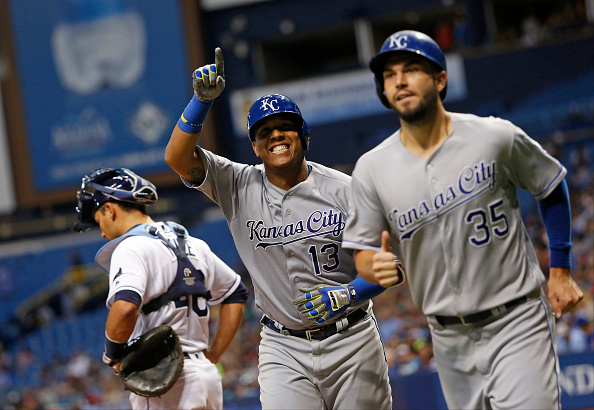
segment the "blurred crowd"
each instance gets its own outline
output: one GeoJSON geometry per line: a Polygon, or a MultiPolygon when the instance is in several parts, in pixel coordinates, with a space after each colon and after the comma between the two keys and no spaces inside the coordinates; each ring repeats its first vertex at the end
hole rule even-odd
{"type": "Polygon", "coordinates": [[[560,37],[567,33],[580,32],[584,33],[591,30],[591,27],[587,25],[588,17],[587,4],[582,0],[575,0],[566,2],[560,2],[552,9],[545,11],[547,9],[535,7],[530,11],[525,14],[519,25],[512,25],[499,31],[496,41],[497,45],[503,47],[515,46],[526,47],[530,47],[550,41],[560,37]]]}
{"type": "MultiPolygon", "coordinates": [[[[565,35],[586,34],[592,31],[592,26],[588,24],[588,16],[587,5],[584,0],[570,0],[554,3],[550,2],[547,6],[537,3],[526,3],[520,4],[500,2],[495,4],[493,12],[497,27],[496,33],[492,34],[494,38],[487,40],[487,45],[505,49],[520,47],[531,47],[561,38],[565,35]]],[[[451,12],[451,17],[440,22],[436,25],[432,36],[442,49],[447,52],[475,45],[470,37],[470,30],[466,6],[458,1],[450,6],[451,12]]]]}
{"type": "MultiPolygon", "coordinates": [[[[32,351],[21,346],[13,351],[0,350],[0,407],[7,409],[37,409],[128,408],[128,394],[110,368],[101,363],[99,351],[91,357],[87,352],[64,353],[65,357],[56,357],[52,363],[42,363],[32,351]]],[[[586,295],[577,311],[564,315],[557,323],[558,347],[560,354],[594,351],[594,228],[594,182],[592,144],[583,144],[568,152],[562,152],[563,145],[551,144],[545,146],[547,150],[559,158],[569,158],[567,165],[570,171],[567,179],[570,189],[572,208],[573,246],[572,250],[573,264],[572,275],[586,295]]],[[[389,289],[374,299],[374,311],[385,347],[391,377],[404,376],[423,371],[434,371],[435,366],[430,335],[425,317],[413,305],[407,285],[405,285],[389,289]]],[[[255,306],[249,275],[239,266],[238,270],[252,294],[247,306],[243,323],[232,344],[219,363],[219,368],[223,376],[225,400],[258,396],[258,346],[261,326],[259,322],[261,314],[255,306]]],[[[548,254],[546,233],[535,202],[529,205],[525,218],[525,224],[535,246],[543,272],[548,273],[548,254]]],[[[211,313],[212,335],[215,331],[218,310],[215,306],[211,313]]]]}

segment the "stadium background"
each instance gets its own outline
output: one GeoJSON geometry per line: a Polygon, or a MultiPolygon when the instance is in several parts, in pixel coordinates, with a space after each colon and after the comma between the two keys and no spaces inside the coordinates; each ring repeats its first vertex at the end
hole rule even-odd
{"type": "MultiPolygon", "coordinates": [[[[377,101],[367,62],[388,35],[402,29],[415,29],[431,35],[447,53],[449,82],[446,110],[509,118],[536,139],[567,166],[572,208],[574,275],[586,295],[578,312],[564,316],[557,326],[562,368],[563,403],[565,408],[594,408],[594,307],[594,0],[325,0],[169,0],[0,0],[0,407],[5,408],[127,408],[127,396],[110,370],[100,363],[106,310],[107,277],[93,262],[95,252],[103,243],[97,230],[82,236],[69,231],[75,217],[75,195],[82,175],[96,166],[127,166],[157,183],[161,199],[150,211],[155,219],[176,220],[205,241],[250,284],[219,210],[203,196],[184,188],[163,160],[163,150],[173,126],[191,95],[190,74],[194,68],[212,61],[216,45],[223,47],[228,85],[210,113],[202,145],[237,161],[256,163],[245,132],[244,118],[251,101],[269,91],[285,93],[296,100],[312,128],[312,145],[306,157],[349,173],[358,157],[398,128],[397,119],[377,101]]],[[[445,408],[434,369],[431,344],[424,317],[412,306],[406,286],[388,290],[373,301],[390,366],[396,408],[445,408]]],[[[257,355],[260,316],[251,299],[240,332],[221,362],[227,408],[258,408],[257,355]]],[[[534,200],[520,191],[523,216],[545,271],[548,265],[546,237],[534,200]]]]}

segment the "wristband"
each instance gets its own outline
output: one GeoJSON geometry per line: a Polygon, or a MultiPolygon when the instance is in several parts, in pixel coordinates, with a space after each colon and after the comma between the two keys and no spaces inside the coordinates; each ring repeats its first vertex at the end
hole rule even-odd
{"type": "Polygon", "coordinates": [[[201,131],[203,127],[203,123],[210,109],[215,100],[204,103],[198,100],[195,95],[194,95],[186,107],[177,123],[178,128],[184,132],[191,134],[195,134],[201,131]]]}
{"type": "Polygon", "coordinates": [[[386,288],[378,284],[372,284],[359,276],[348,284],[347,289],[351,298],[351,305],[355,300],[359,303],[365,301],[374,297],[382,293],[386,288]]]}
{"type": "Polygon", "coordinates": [[[105,351],[103,354],[103,362],[109,365],[109,366],[113,366],[123,356],[124,350],[127,344],[126,342],[121,343],[111,340],[106,333],[105,338],[105,351]]]}

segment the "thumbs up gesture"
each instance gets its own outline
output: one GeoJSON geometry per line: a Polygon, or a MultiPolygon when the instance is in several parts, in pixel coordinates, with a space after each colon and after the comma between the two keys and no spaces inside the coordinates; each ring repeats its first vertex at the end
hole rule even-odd
{"type": "Polygon", "coordinates": [[[390,250],[390,235],[388,231],[383,231],[382,234],[380,251],[373,256],[372,263],[372,268],[376,279],[380,285],[387,288],[398,285],[404,282],[405,276],[403,268],[395,254],[390,250]]]}

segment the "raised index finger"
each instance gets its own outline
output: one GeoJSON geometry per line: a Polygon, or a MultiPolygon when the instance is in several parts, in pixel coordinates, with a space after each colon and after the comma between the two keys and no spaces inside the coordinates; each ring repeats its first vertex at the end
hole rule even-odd
{"type": "Polygon", "coordinates": [[[217,73],[218,76],[222,76],[224,79],[224,59],[222,50],[219,46],[215,50],[215,62],[217,73]]]}

